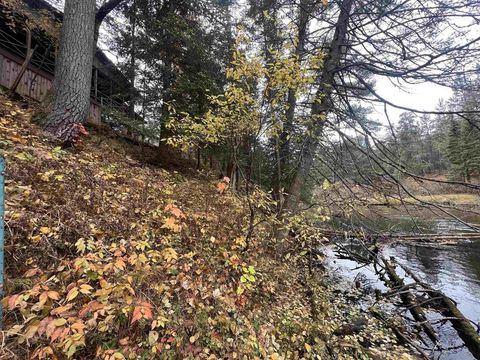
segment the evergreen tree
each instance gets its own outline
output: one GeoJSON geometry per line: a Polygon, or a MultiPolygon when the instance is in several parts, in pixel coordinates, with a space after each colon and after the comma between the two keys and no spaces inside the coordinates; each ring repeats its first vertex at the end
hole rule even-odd
{"type": "Polygon", "coordinates": [[[134,103],[131,108],[137,107],[151,132],[158,134],[159,129],[163,127],[169,115],[168,104],[172,104],[178,112],[184,112],[194,116],[199,116],[207,110],[209,96],[220,93],[225,83],[225,71],[231,52],[231,23],[230,12],[231,0],[204,0],[200,1],[184,0],[177,1],[169,0],[135,0],[125,4],[121,13],[126,22],[114,24],[116,31],[115,42],[116,50],[123,59],[121,66],[130,78],[134,80],[139,92],[134,98],[134,103]]]}
{"type": "Polygon", "coordinates": [[[397,133],[398,151],[398,155],[401,163],[407,171],[415,173],[422,173],[423,168],[421,160],[422,151],[421,146],[422,142],[420,140],[422,135],[418,123],[416,115],[412,113],[401,113],[399,121],[396,131],[397,133]]]}

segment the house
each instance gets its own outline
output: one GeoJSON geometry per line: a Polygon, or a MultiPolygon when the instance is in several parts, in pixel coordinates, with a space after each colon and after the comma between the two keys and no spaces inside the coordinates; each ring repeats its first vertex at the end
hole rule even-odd
{"type": "MultiPolygon", "coordinates": [[[[63,14],[44,0],[2,0],[0,7],[0,85],[11,90],[13,86],[18,94],[42,101],[49,95],[53,83],[55,64],[55,55],[63,14]]],[[[101,50],[97,49],[94,59],[92,74],[91,102],[89,122],[96,124],[102,124],[102,108],[107,106],[126,111],[133,89],[128,80],[101,50]]]]}

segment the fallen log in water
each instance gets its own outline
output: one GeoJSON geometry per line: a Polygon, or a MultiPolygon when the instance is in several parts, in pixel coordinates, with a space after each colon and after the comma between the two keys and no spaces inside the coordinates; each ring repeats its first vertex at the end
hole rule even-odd
{"type": "MultiPolygon", "coordinates": [[[[480,240],[480,233],[476,232],[467,232],[465,233],[447,233],[425,234],[400,234],[388,233],[368,234],[368,237],[373,240],[377,239],[391,239],[407,241],[426,241],[433,242],[453,240],[480,240]]],[[[353,231],[344,231],[324,228],[320,230],[326,235],[324,236],[348,238],[357,238],[361,239],[365,237],[365,233],[357,230],[353,231]]]]}
{"type": "Polygon", "coordinates": [[[480,233],[472,232],[469,232],[465,233],[435,233],[429,234],[431,233],[413,234],[393,234],[389,235],[389,236],[397,238],[408,238],[412,237],[419,238],[427,238],[448,237],[459,237],[467,238],[476,237],[480,237],[480,233]]]}
{"type": "Polygon", "coordinates": [[[480,239],[480,233],[457,233],[447,234],[410,234],[406,235],[394,234],[390,235],[391,238],[404,240],[407,241],[432,241],[455,240],[473,240],[480,239]]]}
{"type": "MultiPolygon", "coordinates": [[[[433,328],[429,322],[421,306],[419,306],[414,295],[408,289],[407,291],[403,291],[399,294],[401,299],[404,304],[410,311],[414,319],[420,324],[427,335],[435,344],[439,340],[433,328]]],[[[395,287],[404,288],[406,284],[403,279],[399,277],[395,271],[393,266],[385,259],[381,256],[386,271],[389,278],[395,287]]]]}
{"type": "Polygon", "coordinates": [[[404,266],[400,265],[407,275],[408,275],[417,283],[427,290],[427,296],[430,298],[440,299],[443,306],[441,310],[442,315],[446,316],[469,350],[476,359],[480,359],[480,337],[477,331],[472,324],[460,311],[452,300],[441,292],[432,288],[426,284],[408,269],[404,266]]]}

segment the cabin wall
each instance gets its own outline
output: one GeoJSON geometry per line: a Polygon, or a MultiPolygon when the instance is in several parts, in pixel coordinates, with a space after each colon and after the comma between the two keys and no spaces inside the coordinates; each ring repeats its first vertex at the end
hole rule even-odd
{"type": "MultiPolygon", "coordinates": [[[[27,96],[39,101],[43,101],[50,91],[53,83],[53,76],[46,72],[32,66],[28,66],[17,88],[16,92],[23,96],[27,96]]],[[[17,76],[20,71],[23,61],[23,59],[0,48],[0,85],[10,89],[17,76]]],[[[89,122],[97,125],[101,125],[101,109],[100,105],[92,100],[90,106],[90,113],[89,122]]]]}

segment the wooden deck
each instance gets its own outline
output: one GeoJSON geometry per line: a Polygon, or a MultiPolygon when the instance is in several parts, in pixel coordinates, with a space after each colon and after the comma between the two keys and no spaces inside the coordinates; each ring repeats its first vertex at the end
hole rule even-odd
{"type": "MultiPolygon", "coordinates": [[[[38,68],[32,65],[28,65],[26,70],[16,90],[18,94],[29,97],[42,102],[50,92],[53,84],[53,75],[38,68]]],[[[0,48],[0,85],[10,89],[18,75],[22,66],[24,60],[16,55],[11,53],[4,49],[0,48]]],[[[89,122],[97,125],[101,124],[101,106],[92,99],[90,107],[90,115],[88,120],[89,122]]]]}

